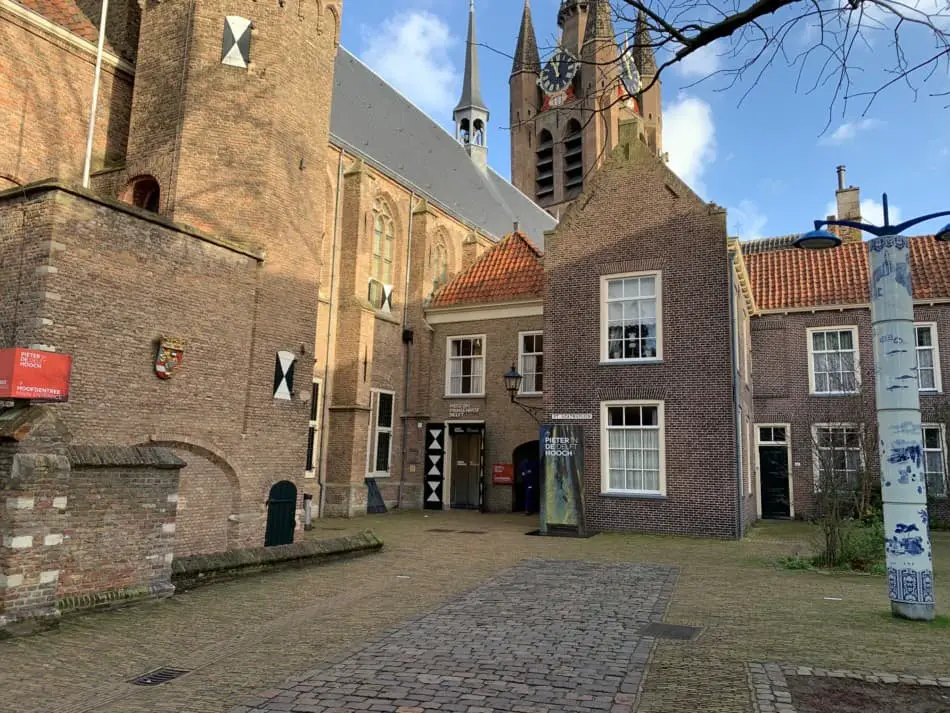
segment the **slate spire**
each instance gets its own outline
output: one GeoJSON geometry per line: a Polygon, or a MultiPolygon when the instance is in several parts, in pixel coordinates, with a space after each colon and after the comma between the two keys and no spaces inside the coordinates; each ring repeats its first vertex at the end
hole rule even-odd
{"type": "Polygon", "coordinates": [[[657,68],[650,30],[647,21],[646,15],[643,10],[640,10],[636,25],[636,31],[634,53],[634,57],[638,70],[642,76],[652,77],[657,74],[657,68]]]}
{"type": "Polygon", "coordinates": [[[513,63],[512,74],[516,74],[523,71],[537,73],[540,68],[540,57],[531,15],[530,0],[525,0],[523,14],[513,63]]]}
{"type": "Polygon", "coordinates": [[[470,0],[467,46],[462,94],[455,111],[472,108],[487,110],[481,95],[480,86],[480,78],[475,23],[475,0],[470,0]]]}
{"type": "Polygon", "coordinates": [[[615,33],[609,0],[591,0],[588,13],[583,44],[586,48],[589,43],[606,41],[615,42],[615,33]]]}

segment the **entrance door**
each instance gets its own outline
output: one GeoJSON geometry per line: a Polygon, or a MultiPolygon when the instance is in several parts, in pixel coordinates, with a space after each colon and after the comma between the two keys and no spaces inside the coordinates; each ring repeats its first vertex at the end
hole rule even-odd
{"type": "Polygon", "coordinates": [[[480,505],[481,459],[481,434],[457,433],[453,435],[452,448],[452,468],[450,506],[457,509],[479,509],[480,505]]]}
{"type": "Polygon", "coordinates": [[[267,503],[267,521],[265,537],[265,546],[267,547],[293,543],[294,537],[296,503],[297,499],[297,487],[290,481],[281,481],[272,486],[267,503]]]}
{"type": "Polygon", "coordinates": [[[785,518],[790,516],[788,457],[787,446],[759,445],[759,456],[761,479],[762,518],[785,518]]]}

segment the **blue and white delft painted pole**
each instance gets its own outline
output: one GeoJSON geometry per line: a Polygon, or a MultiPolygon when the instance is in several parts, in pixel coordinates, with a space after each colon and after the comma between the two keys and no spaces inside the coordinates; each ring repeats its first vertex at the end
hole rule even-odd
{"type": "Polygon", "coordinates": [[[873,238],[868,245],[871,277],[871,309],[880,461],[888,586],[892,612],[895,616],[916,620],[934,620],[935,613],[932,553],[928,529],[926,474],[924,465],[910,262],[909,240],[903,236],[886,234],[873,238]]]}
{"type": "MultiPolygon", "coordinates": [[[[935,618],[934,584],[931,545],[929,536],[925,470],[922,439],[909,243],[902,233],[915,225],[936,218],[950,215],[950,211],[931,214],[892,227],[889,222],[887,194],[883,198],[884,226],[879,227],[846,220],[815,221],[815,230],[799,237],[794,245],[807,249],[823,249],[840,246],[841,238],[824,230],[823,226],[833,225],[853,228],[876,236],[869,243],[870,286],[880,463],[889,597],[893,614],[901,618],[929,621],[935,618]]],[[[941,242],[950,242],[950,224],[934,236],[941,242]]]]}

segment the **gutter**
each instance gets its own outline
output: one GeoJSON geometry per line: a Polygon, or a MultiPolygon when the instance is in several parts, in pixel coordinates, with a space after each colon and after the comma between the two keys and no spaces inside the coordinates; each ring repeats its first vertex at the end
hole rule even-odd
{"type": "Polygon", "coordinates": [[[735,253],[729,252],[729,297],[730,319],[730,343],[734,422],[735,426],[735,467],[737,490],[736,508],[735,512],[736,520],[736,539],[741,540],[744,535],[743,500],[743,486],[741,448],[742,428],[740,408],[740,393],[741,383],[738,372],[738,340],[737,307],[735,297],[735,253]]]}
{"type": "MultiPolygon", "coordinates": [[[[408,447],[409,414],[410,406],[411,358],[412,344],[404,340],[404,378],[403,382],[404,390],[402,428],[401,472],[398,487],[397,508],[401,507],[404,485],[407,473],[408,459],[407,451],[408,447]]],[[[405,273],[405,284],[403,296],[404,301],[402,323],[403,334],[408,330],[408,316],[413,227],[416,194],[413,190],[410,195],[405,273]]]]}
{"type": "Polygon", "coordinates": [[[331,270],[328,311],[326,349],[324,362],[322,386],[322,397],[323,401],[320,416],[319,459],[318,472],[318,484],[320,488],[320,497],[318,507],[317,517],[322,519],[325,509],[326,498],[325,485],[325,472],[324,465],[325,457],[324,448],[326,431],[328,426],[329,388],[329,362],[330,358],[336,274],[336,257],[343,190],[343,180],[345,152],[341,148],[338,166],[334,222],[332,232],[331,270]]]}

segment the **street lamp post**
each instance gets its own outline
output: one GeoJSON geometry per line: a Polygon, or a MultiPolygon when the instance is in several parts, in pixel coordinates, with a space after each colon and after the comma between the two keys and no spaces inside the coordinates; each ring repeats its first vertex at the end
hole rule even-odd
{"type": "MultiPolygon", "coordinates": [[[[824,226],[843,226],[857,229],[875,236],[869,243],[870,293],[882,494],[883,500],[888,586],[893,616],[907,619],[929,621],[935,618],[932,554],[928,528],[926,481],[923,455],[909,242],[901,233],[915,225],[939,217],[950,215],[950,211],[932,214],[890,226],[886,193],[883,198],[884,226],[880,227],[847,220],[815,221],[815,229],[799,237],[794,244],[802,249],[823,249],[839,247],[841,238],[826,230],[824,226]]],[[[934,236],[940,241],[950,241],[950,224],[934,236]]]]}

